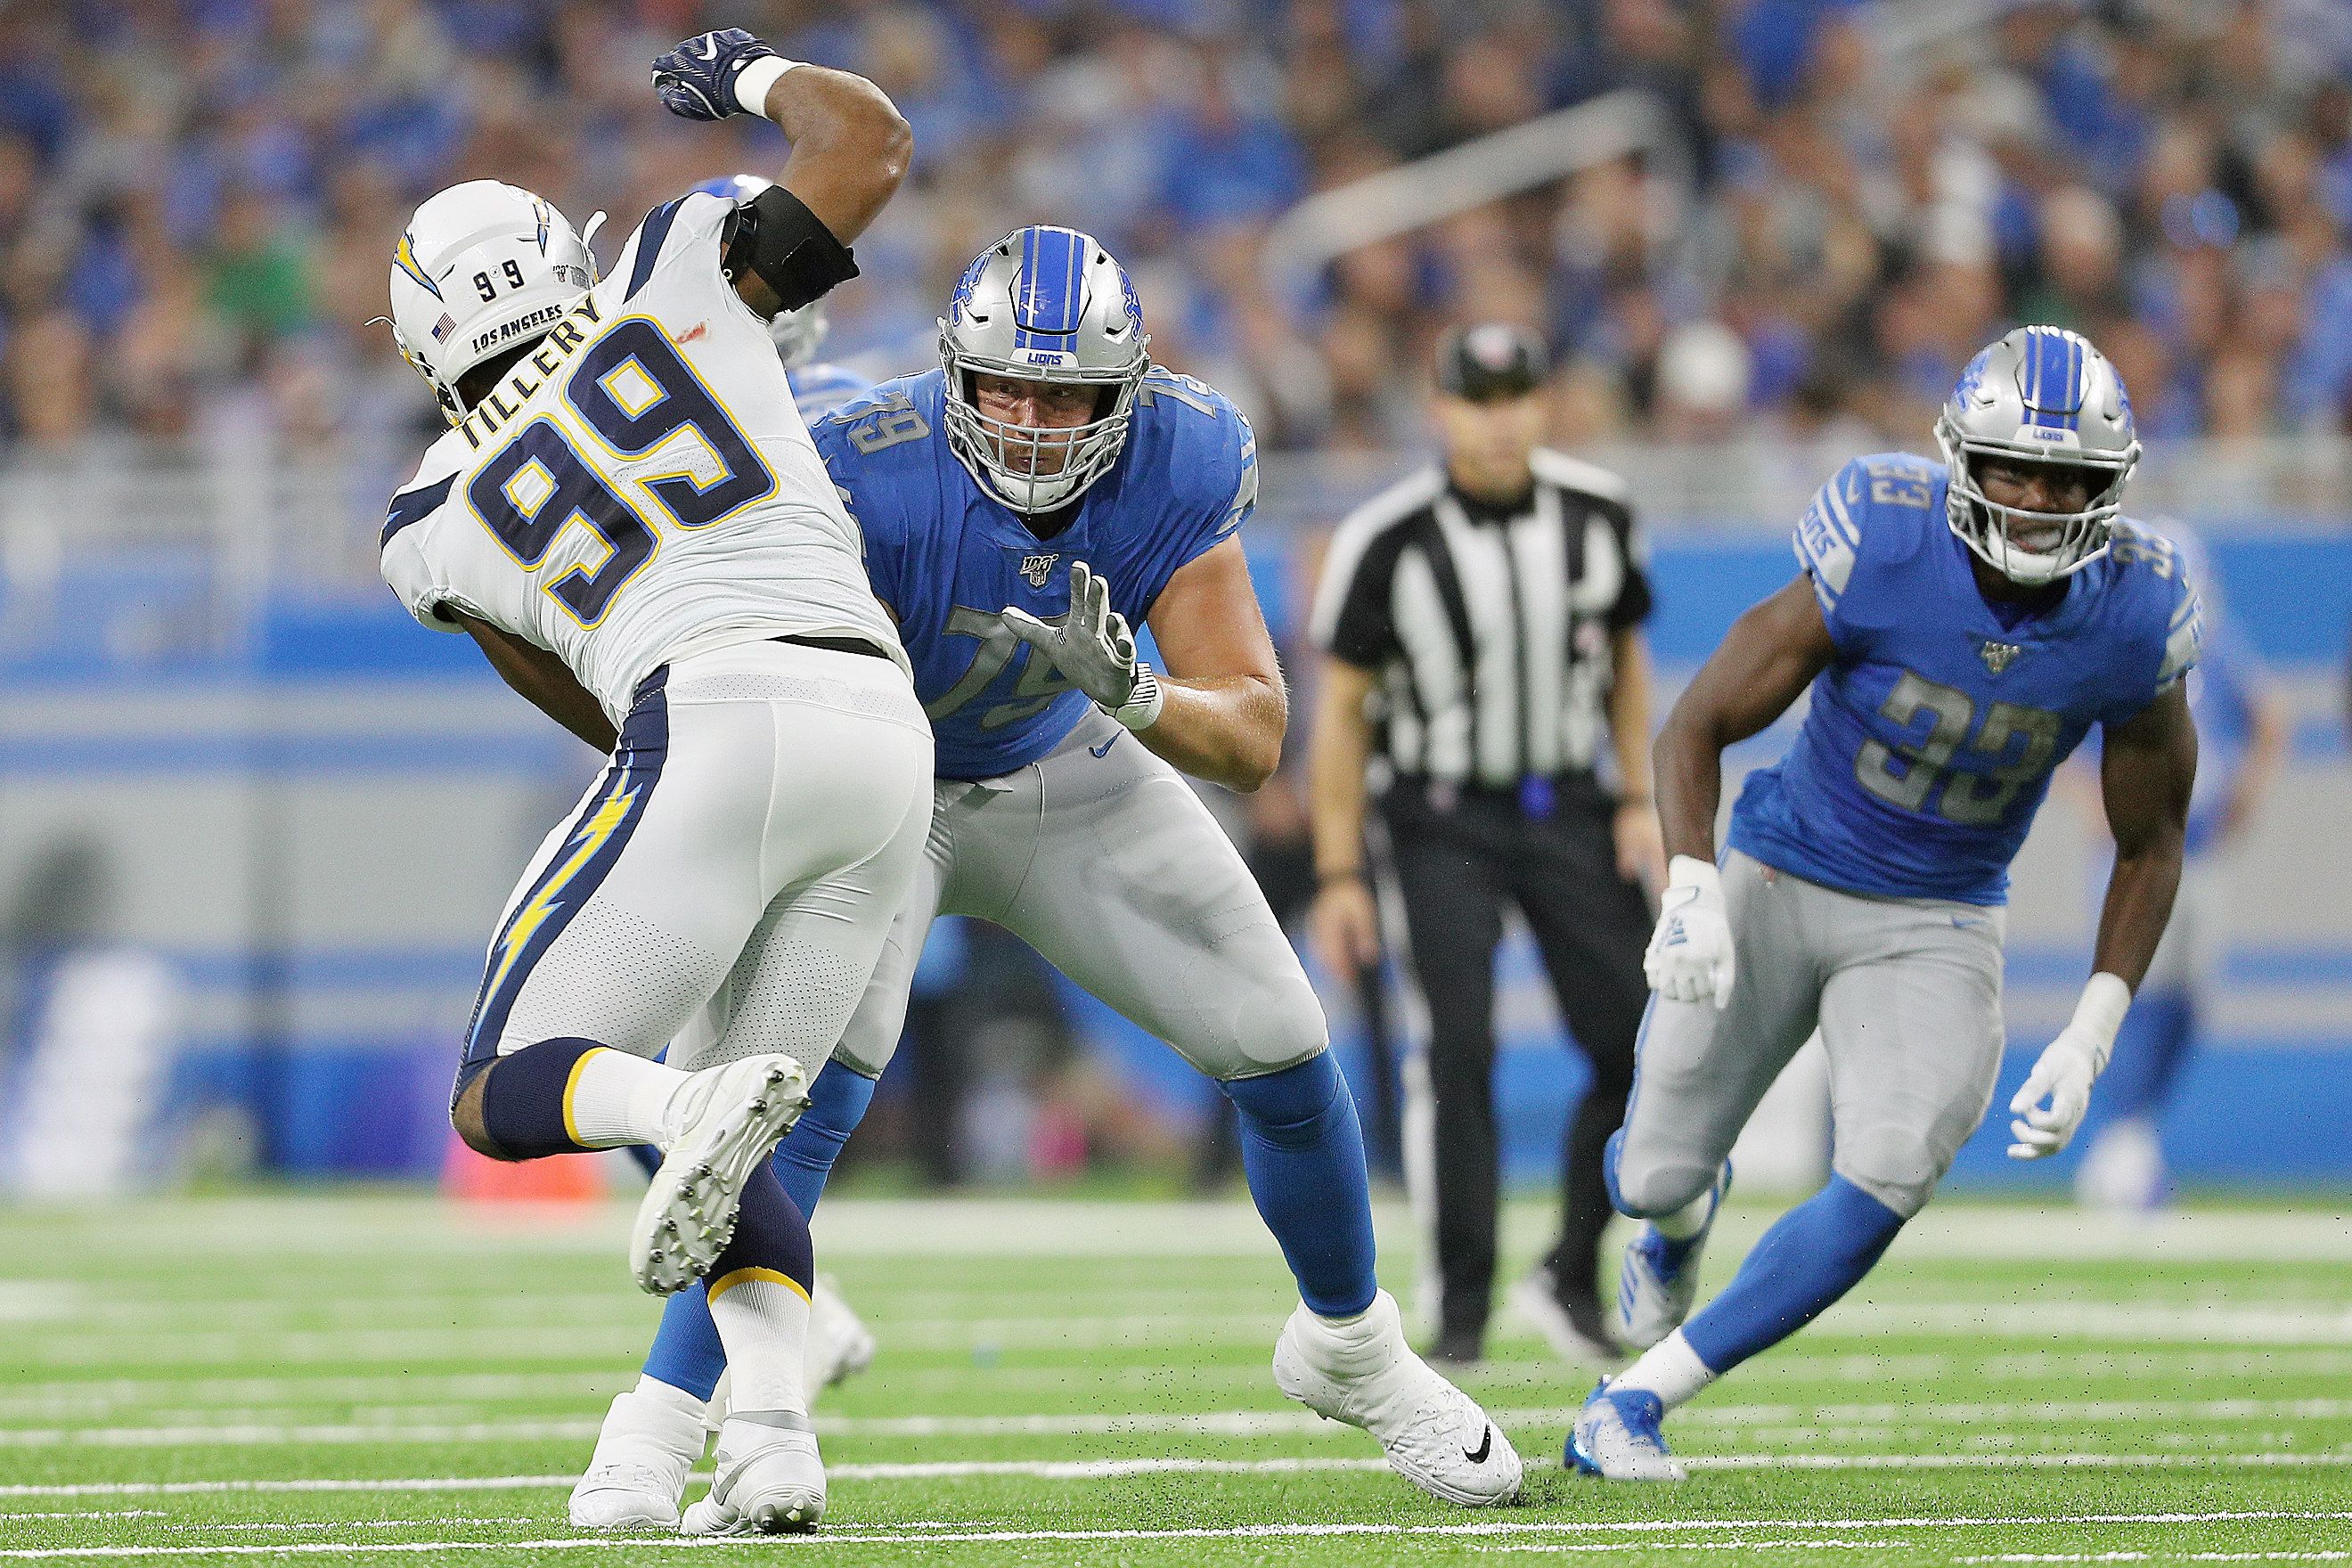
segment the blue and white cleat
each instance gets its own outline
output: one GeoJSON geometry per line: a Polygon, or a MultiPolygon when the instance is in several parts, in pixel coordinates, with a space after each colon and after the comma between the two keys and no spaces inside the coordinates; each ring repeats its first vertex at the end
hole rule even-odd
{"type": "Polygon", "coordinates": [[[1625,1247],[1621,1268],[1618,1296],[1621,1337],[1629,1346],[1645,1350],[1662,1342],[1684,1322],[1693,1308],[1699,1278],[1698,1258],[1731,1180],[1731,1167],[1727,1160],[1709,1194],[1708,1221],[1696,1236],[1678,1241],[1667,1239],[1653,1224],[1645,1222],[1625,1247]]]}
{"type": "Polygon", "coordinates": [[[1565,1461],[1575,1471],[1612,1481],[1682,1481],[1688,1472],[1667,1450],[1661,1429],[1664,1408],[1657,1395],[1645,1390],[1615,1390],[1605,1377],[1595,1386],[1572,1426],[1566,1446],[1565,1461]]]}

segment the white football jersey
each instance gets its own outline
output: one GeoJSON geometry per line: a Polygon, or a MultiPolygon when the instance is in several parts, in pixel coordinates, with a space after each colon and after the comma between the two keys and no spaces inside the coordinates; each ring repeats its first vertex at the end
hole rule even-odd
{"type": "Polygon", "coordinates": [[[733,204],[698,192],[654,209],[623,251],[613,272],[574,305],[510,324],[506,335],[548,331],[464,421],[431,447],[415,478],[392,501],[382,538],[382,574],[417,620],[435,630],[461,631],[439,611],[453,605],[559,656],[618,724],[640,679],[667,660],[786,634],[866,637],[905,662],[892,622],[873,595],[862,565],[860,536],[814,447],[767,330],[720,273],[719,236],[733,204]]]}

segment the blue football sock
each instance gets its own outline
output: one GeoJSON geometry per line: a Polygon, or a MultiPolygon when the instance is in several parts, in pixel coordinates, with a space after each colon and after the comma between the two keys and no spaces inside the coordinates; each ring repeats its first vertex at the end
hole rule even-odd
{"type": "Polygon", "coordinates": [[[878,1082],[836,1061],[829,1061],[818,1074],[810,1089],[810,1102],[793,1130],[778,1147],[774,1166],[785,1190],[803,1214],[814,1215],[835,1159],[866,1113],[877,1091],[878,1082]]]}
{"type": "Polygon", "coordinates": [[[1249,1187],[1262,1218],[1279,1243],[1309,1310],[1322,1316],[1347,1317],[1368,1310],[1378,1289],[1366,1161],[1355,1104],[1332,1055],[1327,1049],[1303,1064],[1265,1076],[1225,1081],[1220,1086],[1240,1112],[1243,1159],[1249,1187]]]}
{"type": "Polygon", "coordinates": [[[2136,996],[2116,1037],[2109,1068],[2101,1079],[2094,1106],[2102,1121],[2155,1116],[2162,1108],[2189,1053],[2194,1033],[2194,1001],[2189,991],[2144,991],[2136,996]]]}
{"type": "MultiPolygon", "coordinates": [[[[835,1161],[871,1102],[877,1083],[837,1062],[828,1062],[811,1087],[811,1101],[792,1131],[778,1147],[772,1166],[785,1193],[802,1215],[813,1215],[835,1161]]],[[[727,1362],[709,1310],[705,1285],[699,1281],[669,1298],[644,1369],[646,1375],[707,1401],[711,1396],[727,1362]]]]}
{"type": "Polygon", "coordinates": [[[1859,1282],[1885,1252],[1905,1218],[1843,1177],[1833,1175],[1822,1191],[1784,1215],[1755,1244],[1729,1285],[1684,1328],[1685,1340],[1708,1369],[1719,1374],[1798,1331],[1859,1282]]]}

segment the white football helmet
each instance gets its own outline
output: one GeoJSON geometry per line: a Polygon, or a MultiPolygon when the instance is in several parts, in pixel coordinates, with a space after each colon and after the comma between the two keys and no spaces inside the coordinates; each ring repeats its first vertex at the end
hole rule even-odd
{"type": "Polygon", "coordinates": [[[2082,335],[2053,327],[2034,326],[2014,330],[1970,361],[1940,414],[1935,431],[1948,470],[1947,513],[1949,526],[1979,557],[2011,581],[2029,585],[2046,584],[2082,568],[2106,552],[2126,481],[2141,453],[2128,396],[2114,365],[2082,335]],[[1999,505],[1985,498],[1970,463],[1986,456],[2092,468],[2105,479],[2084,510],[2042,513],[1999,505]],[[2023,543],[2019,534],[2047,540],[2039,547],[2023,543]]]}
{"type": "MultiPolygon", "coordinates": [[[[583,236],[551,204],[529,191],[499,182],[480,179],[446,188],[420,205],[396,245],[390,279],[392,330],[404,357],[427,381],[453,425],[467,415],[455,389],[463,374],[502,352],[539,335],[595,282],[595,262],[583,236]]],[[[589,236],[604,219],[601,211],[589,222],[589,236]]]]}
{"type": "Polygon", "coordinates": [[[1127,272],[1093,237],[1068,228],[1037,226],[1015,231],[982,252],[963,273],[940,326],[941,360],[945,372],[945,428],[950,448],[982,483],[1017,512],[1050,511],[1074,500],[1108,472],[1122,449],[1139,388],[1150,365],[1139,301],[1127,272]],[[1066,428],[1032,426],[991,419],[980,412],[973,398],[972,375],[982,373],[1029,381],[1097,385],[1108,391],[1090,422],[1066,428]]]}

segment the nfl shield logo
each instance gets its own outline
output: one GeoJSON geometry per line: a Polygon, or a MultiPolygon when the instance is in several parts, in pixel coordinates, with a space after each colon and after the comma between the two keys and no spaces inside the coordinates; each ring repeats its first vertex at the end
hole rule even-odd
{"type": "Polygon", "coordinates": [[[1021,576],[1034,588],[1043,588],[1059,559],[1058,552],[1030,553],[1024,557],[1019,569],[1021,576]]]}
{"type": "Polygon", "coordinates": [[[2019,646],[1987,639],[1979,648],[1980,657],[1990,673],[1997,676],[2001,674],[2021,650],[2019,646]]]}

